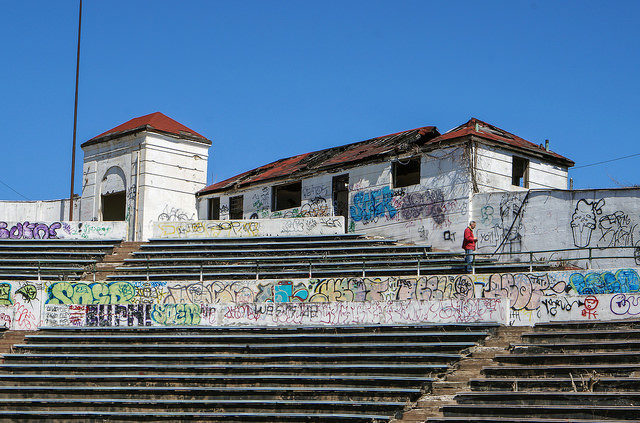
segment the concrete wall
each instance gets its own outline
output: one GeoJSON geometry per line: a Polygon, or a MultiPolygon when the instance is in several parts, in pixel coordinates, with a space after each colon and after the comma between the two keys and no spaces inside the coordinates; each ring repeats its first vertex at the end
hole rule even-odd
{"type": "Polygon", "coordinates": [[[127,236],[127,222],[95,222],[91,221],[87,222],[75,221],[37,221],[0,221],[0,239],[84,239],[88,240],[95,239],[113,239],[124,240],[127,236]]]}
{"type": "Polygon", "coordinates": [[[218,196],[220,199],[220,219],[229,219],[229,196],[243,195],[243,218],[265,218],[329,216],[334,214],[332,191],[332,177],[343,174],[349,174],[349,206],[348,231],[379,235],[406,241],[430,244],[436,248],[453,249],[461,243],[461,234],[469,219],[470,174],[464,148],[460,147],[440,150],[422,155],[420,184],[396,189],[392,188],[391,162],[386,162],[356,167],[338,173],[323,173],[302,180],[302,202],[299,208],[271,212],[271,184],[225,194],[204,196],[199,199],[199,219],[206,219],[207,199],[218,196]]]}
{"type": "MultiPolygon", "coordinates": [[[[7,221],[57,221],[68,220],[69,216],[69,199],[61,199],[59,200],[27,201],[0,201],[0,219],[7,221]]],[[[78,196],[74,201],[74,219],[80,219],[80,214],[81,202],[78,196]]]]}
{"type": "Polygon", "coordinates": [[[339,234],[344,233],[344,217],[318,217],[316,218],[294,218],[272,219],[230,220],[186,222],[155,222],[153,226],[153,238],[215,238],[244,237],[269,237],[286,236],[339,234]]]}
{"type": "Polygon", "coordinates": [[[477,275],[439,275],[416,277],[346,278],[224,281],[76,282],[56,281],[43,283],[34,281],[0,281],[0,324],[15,329],[33,329],[41,324],[74,326],[191,324],[214,325],[237,324],[334,324],[450,322],[492,321],[510,325],[532,325],[538,322],[576,320],[607,320],[640,316],[640,268],[624,268],[611,270],[501,273],[477,275]]]}
{"type": "Polygon", "coordinates": [[[473,215],[477,223],[476,235],[479,239],[478,252],[485,254],[497,252],[509,254],[495,257],[513,260],[529,260],[529,254],[517,254],[522,251],[569,249],[573,251],[550,252],[534,254],[534,259],[541,261],[548,259],[572,259],[589,256],[589,247],[593,257],[611,257],[605,260],[570,260],[581,267],[640,266],[640,189],[570,190],[546,190],[515,193],[488,193],[473,195],[473,215]],[[634,247],[630,248],[602,249],[605,247],[634,247]]]}
{"type": "Polygon", "coordinates": [[[194,193],[206,185],[206,167],[208,155],[208,146],[197,142],[146,132],[134,134],[83,148],[85,155],[83,171],[82,216],[83,220],[102,220],[101,195],[122,191],[126,192],[126,212],[125,219],[129,224],[129,239],[133,239],[136,233],[139,240],[148,239],[152,233],[154,221],[196,220],[197,213],[194,193]],[[140,162],[139,181],[135,181],[138,174],[138,161],[140,162]],[[138,199],[136,213],[136,196],[138,199]]]}
{"type": "Polygon", "coordinates": [[[567,189],[568,172],[566,167],[553,164],[530,156],[518,154],[496,147],[478,144],[476,148],[477,162],[475,166],[476,181],[479,192],[486,192],[499,190],[508,191],[522,191],[526,189],[512,185],[513,155],[529,159],[529,189],[567,189]]]}

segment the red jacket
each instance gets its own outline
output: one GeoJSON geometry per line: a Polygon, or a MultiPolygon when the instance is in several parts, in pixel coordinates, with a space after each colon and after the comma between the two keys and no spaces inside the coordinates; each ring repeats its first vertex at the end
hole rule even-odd
{"type": "Polygon", "coordinates": [[[473,233],[473,230],[469,227],[467,227],[464,232],[464,240],[463,238],[462,248],[466,250],[468,249],[471,250],[475,250],[476,248],[476,244],[475,237],[473,233]]]}

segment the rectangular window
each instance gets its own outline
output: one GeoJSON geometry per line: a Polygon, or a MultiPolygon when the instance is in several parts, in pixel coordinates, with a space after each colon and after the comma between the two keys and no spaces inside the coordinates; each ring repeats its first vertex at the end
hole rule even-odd
{"type": "Polygon", "coordinates": [[[272,211],[276,211],[288,209],[301,206],[301,182],[296,182],[290,184],[277,186],[273,187],[272,198],[272,211]]]}
{"type": "Polygon", "coordinates": [[[420,182],[420,166],[421,162],[420,157],[392,162],[392,176],[393,188],[399,188],[419,184],[420,182]]]}
{"type": "Polygon", "coordinates": [[[220,218],[220,198],[218,197],[216,198],[210,198],[208,201],[208,214],[207,216],[208,220],[219,220],[220,218]]]}
{"type": "Polygon", "coordinates": [[[512,167],[512,185],[527,188],[529,187],[529,160],[524,158],[513,156],[512,167]]]}
{"type": "Polygon", "coordinates": [[[240,196],[229,197],[229,213],[230,219],[243,219],[243,195],[238,195],[240,196]]]}

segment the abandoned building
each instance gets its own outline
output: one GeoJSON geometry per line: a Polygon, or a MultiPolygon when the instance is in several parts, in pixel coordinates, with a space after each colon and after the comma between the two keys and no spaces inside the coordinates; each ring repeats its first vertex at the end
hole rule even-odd
{"type": "Polygon", "coordinates": [[[471,217],[473,194],[500,191],[525,191],[529,189],[567,189],[567,170],[574,164],[571,160],[549,150],[548,142],[538,145],[477,119],[471,120],[443,134],[432,125],[279,160],[209,186],[197,192],[199,218],[214,220],[343,215],[349,232],[360,232],[416,242],[428,242],[440,248],[450,248],[451,234],[463,228],[471,217]],[[441,232],[449,231],[449,240],[426,236],[436,228],[441,232]]]}

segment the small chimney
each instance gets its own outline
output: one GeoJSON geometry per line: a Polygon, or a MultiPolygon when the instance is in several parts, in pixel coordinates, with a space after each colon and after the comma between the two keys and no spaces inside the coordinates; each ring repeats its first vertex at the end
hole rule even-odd
{"type": "Polygon", "coordinates": [[[571,190],[575,189],[572,187],[574,186],[573,179],[574,178],[570,178],[569,181],[569,189],[571,190]]]}
{"type": "Polygon", "coordinates": [[[547,138],[545,141],[545,148],[544,146],[545,151],[549,151],[549,141],[547,138]]]}

